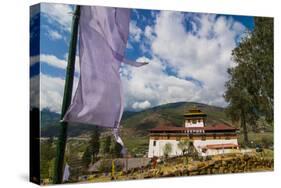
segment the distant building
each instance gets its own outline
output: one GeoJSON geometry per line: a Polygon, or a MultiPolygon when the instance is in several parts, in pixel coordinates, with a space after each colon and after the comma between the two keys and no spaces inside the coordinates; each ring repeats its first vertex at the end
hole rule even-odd
{"type": "Polygon", "coordinates": [[[175,156],[183,154],[181,150],[178,146],[178,143],[182,140],[186,140],[192,143],[199,155],[204,156],[214,155],[228,153],[233,153],[238,151],[239,147],[237,139],[238,137],[238,129],[231,126],[227,124],[220,123],[211,125],[206,125],[206,121],[207,115],[200,110],[194,107],[185,114],[184,113],[185,121],[183,127],[167,126],[161,126],[151,129],[150,130],[149,149],[148,153],[148,157],[151,158],[155,156],[160,157],[164,155],[163,149],[167,143],[170,143],[172,147],[172,152],[171,150],[170,156],[175,156]]]}

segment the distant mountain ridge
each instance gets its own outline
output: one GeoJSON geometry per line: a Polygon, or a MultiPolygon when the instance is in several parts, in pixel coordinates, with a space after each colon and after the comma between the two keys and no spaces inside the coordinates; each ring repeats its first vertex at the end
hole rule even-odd
{"type": "MultiPolygon", "coordinates": [[[[135,153],[143,153],[147,151],[148,143],[149,129],[153,128],[159,125],[164,125],[168,124],[171,126],[176,126],[178,127],[183,126],[184,120],[183,114],[189,109],[195,106],[207,114],[207,124],[210,124],[222,122],[231,123],[229,119],[225,116],[224,108],[208,105],[200,103],[190,102],[178,102],[176,103],[170,103],[154,107],[137,112],[125,111],[122,118],[121,125],[122,123],[121,134],[122,138],[124,141],[127,148],[131,151],[135,153]]],[[[41,112],[41,137],[54,137],[58,136],[59,132],[59,124],[60,114],[52,112],[44,108],[41,112]]],[[[71,123],[68,130],[68,136],[73,137],[88,137],[94,129],[95,126],[83,124],[71,123]]],[[[102,131],[111,131],[107,129],[102,131]]]]}

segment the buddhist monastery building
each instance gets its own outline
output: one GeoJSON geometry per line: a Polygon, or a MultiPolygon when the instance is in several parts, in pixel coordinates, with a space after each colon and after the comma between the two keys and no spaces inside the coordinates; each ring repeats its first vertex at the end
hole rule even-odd
{"type": "Polygon", "coordinates": [[[200,156],[207,156],[220,154],[233,153],[238,151],[239,147],[237,139],[238,139],[238,129],[224,123],[219,123],[210,125],[206,125],[206,121],[207,115],[200,110],[194,107],[187,112],[184,116],[185,117],[184,126],[180,127],[172,126],[161,126],[150,129],[149,147],[148,156],[149,158],[156,157],[160,157],[164,155],[164,149],[165,145],[169,143],[172,147],[172,152],[168,155],[173,156],[182,155],[182,150],[177,146],[180,141],[186,140],[190,143],[191,142],[197,151],[200,156]]]}

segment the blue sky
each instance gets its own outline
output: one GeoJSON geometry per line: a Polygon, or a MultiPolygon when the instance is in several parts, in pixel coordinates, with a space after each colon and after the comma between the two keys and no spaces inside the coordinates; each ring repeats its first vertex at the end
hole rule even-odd
{"type": "MultiPolygon", "coordinates": [[[[246,30],[252,30],[254,26],[253,17],[209,14],[189,13],[170,11],[157,11],[133,9],[131,13],[130,33],[126,51],[126,55],[127,59],[142,61],[149,61],[150,64],[142,68],[134,68],[124,65],[120,72],[122,80],[125,99],[125,106],[126,110],[139,110],[171,102],[188,101],[200,102],[212,105],[221,106],[227,106],[222,96],[224,89],[224,84],[228,77],[226,69],[236,65],[231,59],[231,50],[236,46],[246,30]]],[[[31,37],[35,39],[40,37],[40,53],[35,45],[31,43],[31,80],[34,80],[40,73],[41,77],[41,102],[42,108],[48,108],[53,111],[59,112],[62,98],[66,63],[70,33],[71,19],[74,6],[58,4],[41,4],[41,11],[36,7],[31,12],[31,37]],[[40,21],[40,28],[35,27],[40,21]],[[40,36],[35,34],[40,30],[40,36]],[[39,62],[41,66],[39,71],[39,62]]],[[[78,57],[77,55],[76,70],[74,84],[76,88],[79,75],[78,57]]]]}

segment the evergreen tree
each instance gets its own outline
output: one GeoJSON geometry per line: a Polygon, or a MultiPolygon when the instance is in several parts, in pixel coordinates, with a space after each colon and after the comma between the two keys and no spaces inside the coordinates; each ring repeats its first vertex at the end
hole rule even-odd
{"type": "Polygon", "coordinates": [[[100,133],[98,128],[96,127],[93,132],[91,136],[91,139],[89,145],[89,150],[91,154],[92,158],[92,162],[96,161],[98,153],[99,153],[100,147],[100,133]]]}
{"type": "Polygon", "coordinates": [[[83,154],[82,159],[83,165],[86,167],[88,167],[91,162],[92,155],[91,154],[90,147],[88,146],[83,154]]]}
{"type": "Polygon", "coordinates": [[[110,153],[113,158],[117,158],[122,157],[121,150],[122,152],[122,146],[114,140],[111,142],[110,151],[110,153]]]}
{"type": "Polygon", "coordinates": [[[111,136],[110,135],[106,136],[103,140],[103,141],[101,145],[101,150],[104,155],[106,155],[110,154],[111,139],[111,136]]]}

